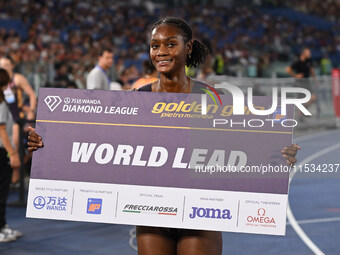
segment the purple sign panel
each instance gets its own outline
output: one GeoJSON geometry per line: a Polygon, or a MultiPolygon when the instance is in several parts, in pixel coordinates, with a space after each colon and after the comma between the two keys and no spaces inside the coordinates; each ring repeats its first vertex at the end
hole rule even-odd
{"type": "MultiPolygon", "coordinates": [[[[150,93],[130,91],[105,91],[83,90],[51,89],[40,89],[36,130],[43,138],[44,147],[34,153],[31,177],[35,179],[41,179],[149,186],[235,191],[288,194],[288,186],[289,168],[280,152],[282,148],[291,144],[293,125],[293,107],[287,107],[287,114],[283,116],[278,108],[271,114],[264,116],[254,115],[246,105],[244,115],[233,115],[233,97],[221,95],[221,102],[204,102],[201,94],[150,93]],[[202,115],[202,106],[206,111],[202,115]]],[[[261,97],[254,97],[253,104],[256,109],[270,109],[272,102],[270,98],[261,97]]]]}

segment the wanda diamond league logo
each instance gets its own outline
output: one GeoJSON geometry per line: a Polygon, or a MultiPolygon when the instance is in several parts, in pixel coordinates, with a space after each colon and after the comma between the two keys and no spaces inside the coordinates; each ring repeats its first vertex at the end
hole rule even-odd
{"type": "Polygon", "coordinates": [[[47,96],[44,100],[44,101],[48,107],[51,111],[52,113],[55,110],[62,101],[60,97],[58,96],[47,96]]]}

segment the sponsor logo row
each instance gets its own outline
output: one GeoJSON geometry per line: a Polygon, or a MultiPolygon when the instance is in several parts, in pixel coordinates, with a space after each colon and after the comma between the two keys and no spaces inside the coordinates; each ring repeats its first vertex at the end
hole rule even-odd
{"type": "MultiPolygon", "coordinates": [[[[230,221],[234,217],[238,217],[238,214],[230,209],[226,208],[217,208],[207,207],[191,206],[189,210],[185,213],[188,219],[197,219],[201,218],[213,220],[230,221]]],[[[125,204],[120,211],[124,214],[145,214],[152,215],[175,216],[179,215],[179,208],[174,206],[166,206],[139,204],[125,204]]],[[[65,196],[43,196],[39,195],[34,198],[33,205],[36,210],[43,211],[53,211],[62,213],[71,210],[71,204],[65,196]]],[[[245,222],[245,226],[252,227],[271,227],[276,228],[276,222],[275,217],[273,217],[266,212],[266,208],[257,208],[257,212],[252,214],[248,214],[244,220],[245,222]]],[[[87,199],[86,212],[84,208],[85,214],[101,215],[104,204],[103,202],[103,198],[94,197],[90,197],[87,199]]],[[[107,201],[108,203],[112,203],[112,201],[107,201]]],[[[109,212],[113,215],[114,212],[109,212]]]]}

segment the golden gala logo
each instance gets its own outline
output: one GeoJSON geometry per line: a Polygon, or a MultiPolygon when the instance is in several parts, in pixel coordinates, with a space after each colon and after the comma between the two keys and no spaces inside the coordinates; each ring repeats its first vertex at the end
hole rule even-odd
{"type": "MultiPolygon", "coordinates": [[[[171,103],[159,102],[155,103],[151,111],[152,113],[157,114],[161,114],[161,117],[186,117],[186,115],[194,113],[195,114],[201,114],[202,109],[202,105],[196,101],[189,103],[184,102],[186,101],[182,101],[178,103],[171,103]]],[[[208,104],[207,107],[207,114],[215,114],[220,111],[220,116],[227,117],[233,115],[233,105],[226,105],[222,107],[218,105],[214,104],[208,104]]],[[[253,115],[248,107],[244,106],[245,115],[253,115]]],[[[254,106],[255,108],[260,109],[264,109],[264,107],[254,106]]]]}

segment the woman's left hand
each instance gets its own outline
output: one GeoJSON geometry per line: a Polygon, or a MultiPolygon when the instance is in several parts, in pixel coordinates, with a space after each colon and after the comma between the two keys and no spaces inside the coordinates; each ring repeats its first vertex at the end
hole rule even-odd
{"type": "Polygon", "coordinates": [[[297,144],[292,144],[292,145],[288,147],[284,147],[281,151],[282,154],[288,164],[294,166],[294,165],[296,162],[297,161],[295,157],[297,153],[297,151],[301,149],[301,147],[297,144]]]}

